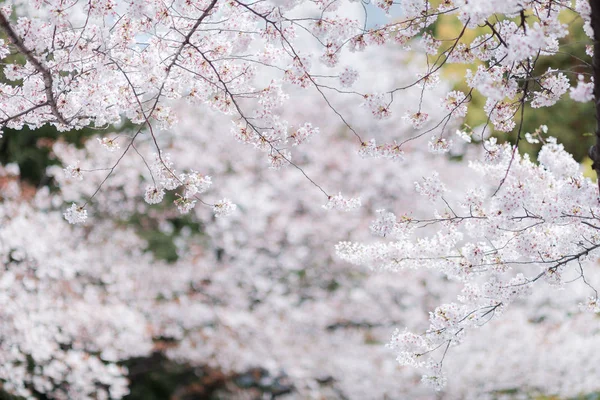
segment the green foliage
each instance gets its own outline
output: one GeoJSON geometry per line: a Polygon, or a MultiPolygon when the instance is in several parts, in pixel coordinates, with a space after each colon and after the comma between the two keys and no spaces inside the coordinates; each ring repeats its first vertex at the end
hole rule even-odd
{"type": "Polygon", "coordinates": [[[17,396],[12,395],[2,390],[1,389],[1,383],[0,385],[0,400],[25,400],[23,397],[17,396]]]}
{"type": "MultiPolygon", "coordinates": [[[[10,163],[18,163],[21,173],[21,179],[30,185],[37,187],[48,185],[51,189],[55,189],[51,178],[46,175],[47,168],[52,165],[61,165],[52,152],[52,145],[59,139],[81,148],[90,137],[99,133],[97,129],[89,128],[64,132],[58,132],[53,126],[45,125],[35,130],[24,127],[20,130],[8,129],[4,130],[4,136],[0,141],[0,163],[4,165],[10,163]]],[[[158,259],[174,262],[178,259],[177,250],[174,241],[184,228],[195,234],[202,231],[202,225],[188,216],[176,216],[168,221],[174,226],[173,232],[168,234],[160,231],[156,220],[144,215],[136,215],[127,223],[137,228],[138,234],[148,242],[148,249],[158,259]]],[[[134,129],[134,124],[127,123],[118,128],[110,127],[104,130],[116,134],[134,129]]],[[[172,203],[176,196],[168,192],[163,203],[153,207],[172,207],[172,203]]]]}
{"type": "MultiPolygon", "coordinates": [[[[11,163],[17,163],[21,170],[21,179],[35,186],[48,184],[49,180],[45,173],[48,166],[61,164],[52,153],[52,146],[56,141],[61,140],[81,148],[87,139],[102,131],[92,128],[88,128],[63,132],[57,131],[55,127],[50,125],[45,125],[36,129],[31,129],[26,126],[19,130],[5,129],[3,137],[0,141],[0,163],[4,164],[11,163]]],[[[134,125],[130,123],[126,123],[119,127],[110,126],[102,130],[117,134],[117,133],[131,130],[134,125]]]]}
{"type": "Polygon", "coordinates": [[[175,392],[179,389],[186,386],[191,385],[200,381],[199,372],[189,366],[172,362],[159,353],[155,353],[151,357],[145,358],[138,358],[130,360],[125,363],[129,370],[130,383],[130,394],[123,399],[126,400],[160,400],[171,399],[175,392]]]}
{"type": "Polygon", "coordinates": [[[5,129],[4,136],[0,141],[0,160],[1,164],[16,163],[19,165],[21,172],[21,178],[31,184],[36,186],[48,183],[48,178],[45,173],[47,167],[58,163],[51,155],[50,142],[43,139],[55,139],[58,134],[53,127],[45,126],[39,129],[33,130],[26,127],[19,131],[10,129],[5,129]]]}
{"type": "MultiPolygon", "coordinates": [[[[174,262],[178,260],[177,247],[175,241],[179,236],[187,234],[197,236],[199,241],[203,239],[202,233],[204,229],[203,225],[190,215],[181,215],[177,214],[167,220],[173,228],[171,232],[164,232],[159,229],[159,222],[155,219],[148,215],[136,214],[127,222],[129,226],[135,227],[139,236],[148,243],[147,250],[152,252],[155,258],[169,262],[174,262]]],[[[177,197],[169,191],[161,204],[150,206],[153,208],[158,208],[173,207],[173,200],[177,197]]]]}
{"type": "MultiPolygon", "coordinates": [[[[565,94],[557,104],[549,108],[532,109],[528,106],[526,107],[523,128],[523,133],[532,132],[541,125],[546,125],[550,128],[548,134],[555,137],[564,145],[566,150],[573,155],[576,160],[580,162],[586,158],[589,147],[593,145],[595,140],[593,134],[596,128],[594,102],[581,103],[571,100],[568,94],[565,94]]],[[[585,54],[585,45],[592,43],[583,31],[583,22],[580,18],[570,21],[574,16],[568,15],[564,17],[566,23],[570,23],[570,35],[560,40],[560,51],[550,57],[540,57],[536,67],[535,74],[542,74],[550,68],[561,71],[570,78],[572,83],[576,82],[578,74],[591,74],[591,66],[584,63],[591,63],[591,58],[585,54]]],[[[533,155],[539,150],[539,146],[533,146],[524,142],[521,149],[533,155]]],[[[585,77],[588,82],[589,77],[585,77]]]]}
{"type": "MultiPolygon", "coordinates": [[[[536,109],[526,106],[524,115],[521,140],[527,131],[532,133],[541,125],[546,125],[550,128],[548,134],[557,138],[579,163],[585,161],[589,147],[594,144],[594,133],[596,125],[594,102],[581,103],[571,100],[567,92],[555,106],[536,109]]],[[[575,13],[565,13],[562,17],[563,22],[569,25],[570,35],[560,40],[559,52],[550,56],[540,56],[535,69],[535,75],[541,75],[550,68],[561,71],[568,76],[572,83],[576,83],[578,74],[591,74],[591,59],[585,52],[585,45],[592,43],[583,30],[583,21],[575,13]]],[[[474,89],[465,123],[473,128],[487,123],[487,117],[483,109],[486,100],[478,91],[474,89]]],[[[441,16],[433,27],[436,36],[449,40],[446,49],[460,33],[463,25],[455,18],[441,16]]],[[[476,69],[477,65],[450,64],[443,67],[442,72],[445,78],[456,82],[455,89],[468,93],[469,89],[464,79],[466,69],[476,69]]],[[[517,126],[512,133],[494,133],[500,142],[508,141],[516,144],[517,131],[519,126],[519,112],[516,117],[517,126]]],[[[466,31],[461,42],[469,43],[478,35],[489,33],[489,29],[484,27],[466,31]]],[[[522,139],[518,145],[522,151],[528,153],[534,160],[541,146],[529,144],[522,139]]],[[[530,15],[531,23],[535,19],[530,15]]],[[[540,89],[534,85],[533,90],[540,89]]],[[[488,124],[488,129],[493,128],[488,124]]]]}
{"type": "Polygon", "coordinates": [[[275,377],[270,375],[267,371],[260,369],[253,369],[241,374],[228,375],[216,370],[205,368],[195,368],[186,364],[177,363],[168,359],[157,352],[147,358],[139,358],[130,360],[125,363],[129,370],[130,383],[130,394],[123,399],[126,400],[225,400],[237,398],[269,398],[274,399],[293,391],[293,387],[288,383],[285,376],[275,377]]]}

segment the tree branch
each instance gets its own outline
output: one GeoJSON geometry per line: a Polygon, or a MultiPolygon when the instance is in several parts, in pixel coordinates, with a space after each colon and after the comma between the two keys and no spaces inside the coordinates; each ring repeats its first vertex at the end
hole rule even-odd
{"type": "Polygon", "coordinates": [[[59,110],[52,90],[53,86],[53,79],[49,70],[41,64],[41,62],[34,56],[32,51],[27,48],[11,26],[9,21],[4,14],[0,11],[0,27],[6,33],[8,37],[21,54],[23,54],[27,59],[42,76],[45,83],[46,103],[51,109],[52,113],[56,118],[59,123],[68,126],[69,124],[59,110]]]}

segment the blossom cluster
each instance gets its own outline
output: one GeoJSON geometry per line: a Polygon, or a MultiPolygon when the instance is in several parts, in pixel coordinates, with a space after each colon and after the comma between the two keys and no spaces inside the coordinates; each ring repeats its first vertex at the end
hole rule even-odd
{"type": "MultiPolygon", "coordinates": [[[[454,205],[447,200],[448,190],[436,173],[415,183],[416,191],[438,204],[432,215],[424,217],[397,218],[393,213],[381,209],[370,230],[391,241],[372,244],[342,242],[337,245],[338,256],[352,263],[390,271],[423,268],[423,260],[427,260],[426,267],[437,270],[464,286],[456,301],[440,305],[430,313],[429,326],[422,335],[398,330],[389,345],[397,352],[399,363],[425,370],[422,381],[441,391],[447,381],[441,367],[446,350],[462,343],[472,330],[498,318],[518,300],[532,296],[542,280],[551,287],[566,287],[574,280],[598,279],[590,261],[592,252],[600,247],[597,222],[600,211],[596,184],[583,176],[577,163],[554,138],[548,137],[538,156],[539,164],[533,163],[526,154],[522,156],[509,144],[498,145],[494,140],[488,140],[479,160],[471,163],[471,168],[478,177],[476,186],[454,205]],[[438,228],[428,236],[417,235],[418,231],[433,226],[438,228]],[[492,164],[485,151],[494,151],[492,164]]],[[[582,303],[584,308],[596,312],[597,292],[591,284],[585,289],[593,295],[582,303]]]]}

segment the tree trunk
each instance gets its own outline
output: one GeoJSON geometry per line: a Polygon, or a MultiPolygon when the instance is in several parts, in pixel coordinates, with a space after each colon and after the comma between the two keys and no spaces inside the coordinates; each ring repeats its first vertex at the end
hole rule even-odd
{"type": "Polygon", "coordinates": [[[592,63],[593,70],[594,86],[595,116],[597,124],[595,133],[596,139],[596,144],[591,147],[589,151],[589,155],[593,162],[592,167],[597,173],[599,189],[600,189],[600,0],[589,0],[591,8],[591,24],[594,34],[593,48],[594,52],[592,63]]]}

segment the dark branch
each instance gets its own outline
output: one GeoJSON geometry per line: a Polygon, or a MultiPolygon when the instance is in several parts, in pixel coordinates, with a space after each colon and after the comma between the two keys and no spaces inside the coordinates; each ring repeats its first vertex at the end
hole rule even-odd
{"type": "Polygon", "coordinates": [[[10,40],[20,53],[24,55],[27,59],[42,76],[45,84],[46,102],[51,109],[52,113],[56,118],[59,123],[67,126],[69,125],[67,121],[59,111],[52,89],[53,87],[53,80],[52,75],[48,69],[42,65],[40,61],[36,58],[31,50],[26,47],[21,39],[16,33],[3,13],[0,11],[0,27],[7,35],[10,40]]]}

